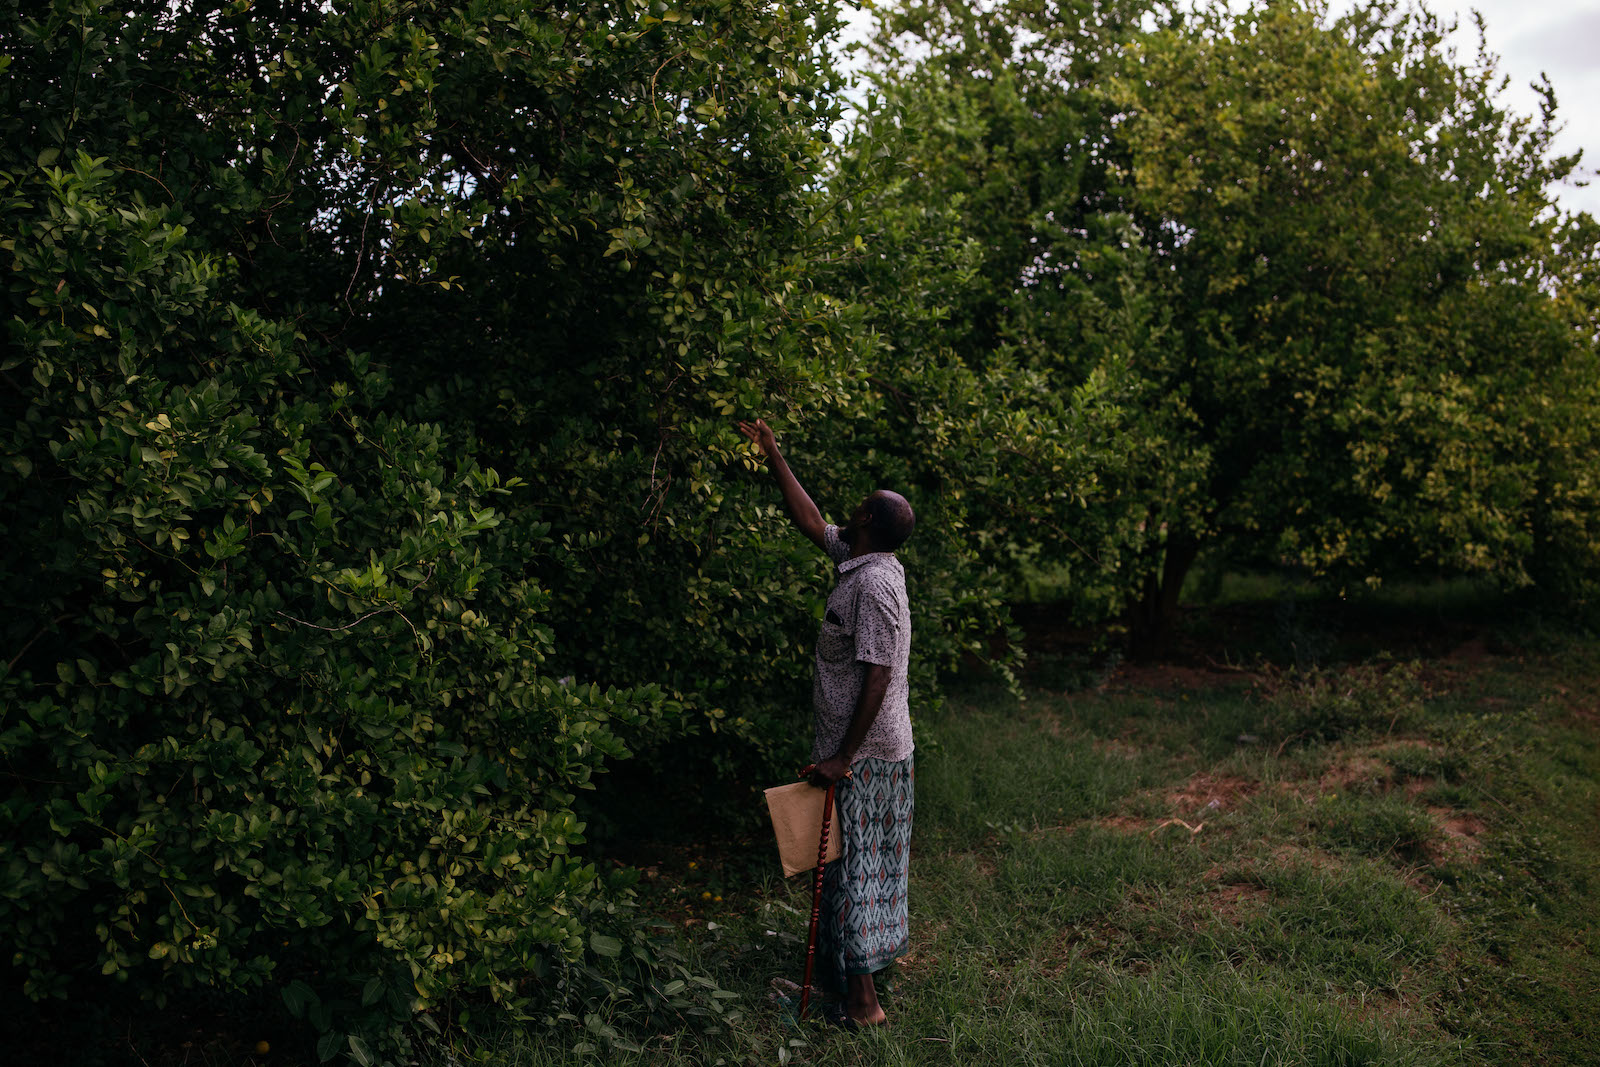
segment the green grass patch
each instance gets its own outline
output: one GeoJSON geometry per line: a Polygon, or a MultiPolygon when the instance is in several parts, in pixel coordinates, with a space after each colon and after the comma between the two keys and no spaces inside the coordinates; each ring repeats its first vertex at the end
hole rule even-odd
{"type": "Polygon", "coordinates": [[[1600,645],[1568,640],[1558,654],[1398,665],[1382,660],[1342,670],[1221,676],[1222,686],[1123,686],[1070,694],[1033,690],[1022,704],[998,690],[968,690],[920,726],[912,893],[913,951],[884,981],[892,1029],[853,1035],[788,1022],[767,996],[770,979],[800,977],[809,882],[731,877],[754,861],[652,882],[644,903],[667,912],[689,897],[698,905],[680,936],[684,952],[738,998],[672,1032],[607,1038],[604,1018],[555,1034],[506,1035],[474,1051],[492,1064],[1104,1064],[1505,1064],[1585,1062],[1600,1038],[1590,1010],[1600,999],[1600,832],[1600,745],[1585,701],[1600,689],[1600,645]]]}

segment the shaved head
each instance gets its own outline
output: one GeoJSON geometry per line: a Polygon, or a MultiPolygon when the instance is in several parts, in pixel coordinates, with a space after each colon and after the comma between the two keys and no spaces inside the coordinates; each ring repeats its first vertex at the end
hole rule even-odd
{"type": "Polygon", "coordinates": [[[892,552],[899,548],[912,534],[915,524],[915,513],[908,501],[900,494],[887,490],[879,490],[866,499],[864,506],[871,520],[872,539],[873,545],[883,551],[892,552]]]}

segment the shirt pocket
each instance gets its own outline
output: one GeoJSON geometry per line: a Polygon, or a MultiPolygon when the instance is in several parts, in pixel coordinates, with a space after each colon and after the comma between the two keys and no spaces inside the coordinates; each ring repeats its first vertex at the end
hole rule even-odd
{"type": "Polygon", "coordinates": [[[854,660],[855,644],[854,634],[842,625],[825,618],[820,629],[817,648],[819,659],[831,664],[845,663],[854,660]]]}

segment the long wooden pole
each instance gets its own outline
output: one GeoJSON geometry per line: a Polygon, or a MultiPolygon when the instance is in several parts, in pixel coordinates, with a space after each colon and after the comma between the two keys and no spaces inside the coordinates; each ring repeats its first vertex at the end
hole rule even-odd
{"type": "Polygon", "coordinates": [[[821,900],[831,824],[835,783],[830,783],[827,788],[824,803],[818,855],[813,886],[813,895],[808,938],[807,951],[799,1014],[801,1021],[806,1017],[812,985],[815,953],[818,934],[821,900]]]}

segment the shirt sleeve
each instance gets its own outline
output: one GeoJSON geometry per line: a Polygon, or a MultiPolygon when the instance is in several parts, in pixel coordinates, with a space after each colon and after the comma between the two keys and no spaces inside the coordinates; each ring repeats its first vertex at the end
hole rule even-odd
{"type": "Polygon", "coordinates": [[[856,606],[855,657],[857,661],[891,667],[896,666],[900,641],[901,613],[897,595],[887,582],[867,580],[861,587],[856,606]]]}
{"type": "Polygon", "coordinates": [[[824,551],[835,564],[841,563],[848,559],[850,554],[850,546],[846,545],[839,536],[839,528],[831,523],[824,526],[824,551]]]}

